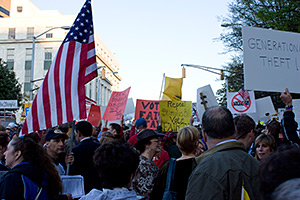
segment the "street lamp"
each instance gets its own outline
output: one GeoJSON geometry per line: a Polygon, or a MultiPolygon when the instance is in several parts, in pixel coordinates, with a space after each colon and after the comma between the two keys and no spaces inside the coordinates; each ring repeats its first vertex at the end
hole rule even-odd
{"type": "Polygon", "coordinates": [[[36,36],[33,36],[32,49],[32,55],[31,68],[30,85],[30,99],[32,102],[33,98],[33,84],[34,80],[33,82],[34,70],[34,65],[35,49],[35,40],[46,33],[54,29],[58,29],[58,28],[66,30],[69,30],[70,28],[70,26],[62,26],[60,27],[53,27],[47,30],[36,36]]]}

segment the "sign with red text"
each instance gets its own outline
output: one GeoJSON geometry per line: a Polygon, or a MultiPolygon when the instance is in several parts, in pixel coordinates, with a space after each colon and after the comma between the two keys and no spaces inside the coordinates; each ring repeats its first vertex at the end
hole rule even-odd
{"type": "Polygon", "coordinates": [[[113,91],[109,100],[108,104],[106,108],[102,119],[104,120],[111,121],[119,120],[121,119],[126,107],[128,97],[130,90],[130,86],[129,88],[123,91],[119,92],[113,91]]]}
{"type": "Polygon", "coordinates": [[[162,131],[165,132],[171,131],[173,132],[177,132],[181,128],[189,125],[189,121],[192,113],[191,114],[192,108],[192,102],[190,101],[160,101],[159,104],[160,115],[162,123],[162,131]]]}
{"type": "Polygon", "coordinates": [[[238,92],[233,92],[227,93],[227,108],[234,114],[251,113],[255,113],[256,111],[255,101],[254,92],[252,91],[247,91],[249,92],[249,96],[245,101],[242,97],[238,92]]]}
{"type": "Polygon", "coordinates": [[[300,39],[300,33],[295,33],[266,29],[251,27],[243,27],[242,34],[243,38],[244,68],[244,88],[248,90],[262,91],[281,92],[287,87],[291,93],[300,93],[300,47],[299,43],[300,39]]]}
{"type": "Polygon", "coordinates": [[[140,118],[144,118],[147,122],[147,128],[151,129],[156,130],[157,126],[158,126],[159,112],[159,101],[151,100],[145,100],[137,99],[136,103],[135,118],[136,119],[140,118]]]}

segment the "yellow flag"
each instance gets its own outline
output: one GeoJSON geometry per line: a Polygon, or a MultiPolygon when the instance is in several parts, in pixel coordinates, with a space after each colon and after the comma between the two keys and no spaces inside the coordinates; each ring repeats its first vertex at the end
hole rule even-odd
{"type": "Polygon", "coordinates": [[[179,101],[181,100],[181,90],[182,86],[183,78],[175,78],[165,77],[165,88],[163,94],[162,100],[166,100],[179,101]]]}
{"type": "Polygon", "coordinates": [[[244,187],[243,185],[242,187],[241,200],[250,200],[250,198],[245,188],[244,187]]]}

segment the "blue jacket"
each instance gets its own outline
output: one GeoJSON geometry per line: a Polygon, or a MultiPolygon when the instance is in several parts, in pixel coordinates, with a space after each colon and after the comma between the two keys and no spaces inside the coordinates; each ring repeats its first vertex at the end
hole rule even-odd
{"type": "Polygon", "coordinates": [[[1,178],[0,185],[0,199],[13,200],[31,200],[38,199],[49,200],[51,199],[48,194],[47,189],[47,176],[45,172],[41,169],[34,165],[28,162],[21,162],[10,170],[10,171],[1,178]]]}

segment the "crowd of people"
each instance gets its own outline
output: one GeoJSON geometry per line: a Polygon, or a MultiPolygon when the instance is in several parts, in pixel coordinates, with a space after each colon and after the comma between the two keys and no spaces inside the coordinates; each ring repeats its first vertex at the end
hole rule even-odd
{"type": "Polygon", "coordinates": [[[84,195],[78,198],[83,200],[122,199],[130,200],[143,199],[159,200],[171,198],[180,200],[207,199],[265,199],[269,200],[296,199],[300,197],[300,141],[292,105],[292,97],[287,89],[280,95],[287,108],[281,121],[272,119],[263,126],[257,123],[249,116],[245,114],[234,116],[227,108],[219,106],[209,108],[203,113],[201,127],[194,127],[191,120],[190,125],[179,129],[178,132],[162,132],[160,120],[157,130],[148,129],[146,120],[142,118],[134,120],[131,127],[126,127],[121,119],[121,124],[104,122],[103,126],[94,127],[88,121],[78,121],[73,128],[72,123],[37,132],[24,136],[18,136],[18,126],[13,123],[6,127],[0,126],[0,199],[13,200],[20,200],[43,199],[47,200],[66,199],[73,199],[72,194],[63,194],[61,175],[82,175],[84,182],[84,195]],[[71,140],[72,128],[75,133],[75,140],[71,140]]]}

